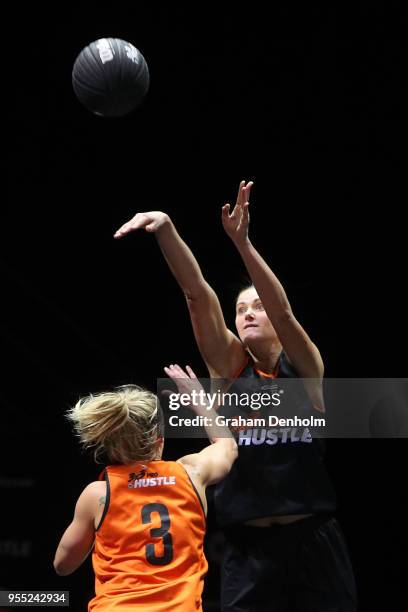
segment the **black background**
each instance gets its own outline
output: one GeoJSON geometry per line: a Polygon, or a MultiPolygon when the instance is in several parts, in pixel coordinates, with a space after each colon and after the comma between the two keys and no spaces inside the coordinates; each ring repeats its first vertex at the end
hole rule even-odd
{"type": "MultiPolygon", "coordinates": [[[[89,561],[70,578],[58,578],[51,567],[54,551],[82,488],[98,474],[91,457],[83,456],[62,413],[82,394],[133,381],[153,389],[166,363],[191,364],[201,376],[207,375],[193,339],[184,299],[163,262],[153,236],[140,232],[122,241],[113,240],[113,232],[137,211],[163,210],[169,213],[220,297],[228,324],[233,325],[233,293],[245,270],[220,223],[220,208],[227,201],[233,202],[240,179],[252,180],[251,239],[282,281],[296,315],[321,350],[329,377],[405,377],[406,301],[405,293],[407,89],[406,13],[402,3],[362,3],[306,6],[228,5],[154,6],[144,2],[90,7],[71,6],[57,9],[22,8],[6,21],[9,39],[3,53],[6,109],[2,121],[9,137],[2,144],[8,185],[1,245],[3,379],[0,394],[3,421],[1,484],[4,516],[0,536],[1,588],[70,589],[73,610],[82,610],[92,593],[93,579],[89,561]],[[150,68],[151,86],[143,105],[128,117],[110,120],[92,115],[78,103],[71,86],[71,68],[80,50],[94,39],[111,36],[128,40],[143,52],[150,68]]],[[[404,493],[406,440],[339,440],[329,443],[327,462],[339,497],[339,517],[348,541],[356,574],[362,610],[370,609],[374,602],[402,610],[402,573],[407,502],[404,493]]],[[[223,540],[209,517],[209,558],[211,566],[206,588],[207,610],[218,610],[218,551],[223,540]]],[[[186,451],[181,442],[168,442],[164,458],[174,459],[186,451]]]]}

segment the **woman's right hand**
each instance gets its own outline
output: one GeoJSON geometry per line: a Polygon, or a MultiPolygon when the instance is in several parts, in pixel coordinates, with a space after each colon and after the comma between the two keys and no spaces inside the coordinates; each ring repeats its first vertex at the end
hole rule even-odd
{"type": "Polygon", "coordinates": [[[171,221],[167,214],[160,211],[151,211],[149,212],[144,212],[138,213],[129,221],[120,227],[114,234],[114,238],[121,238],[134,231],[140,229],[144,229],[148,232],[152,233],[156,232],[165,225],[171,221]]]}

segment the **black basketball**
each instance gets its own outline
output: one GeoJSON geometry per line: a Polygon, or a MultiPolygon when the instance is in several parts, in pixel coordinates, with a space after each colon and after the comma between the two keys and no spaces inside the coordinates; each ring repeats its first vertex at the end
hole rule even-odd
{"type": "Polygon", "coordinates": [[[96,114],[108,117],[116,117],[125,115],[140,105],[149,88],[149,72],[147,64],[141,52],[129,42],[116,38],[101,38],[91,43],[80,52],[73,66],[72,78],[73,88],[78,99],[87,109],[96,114]]]}

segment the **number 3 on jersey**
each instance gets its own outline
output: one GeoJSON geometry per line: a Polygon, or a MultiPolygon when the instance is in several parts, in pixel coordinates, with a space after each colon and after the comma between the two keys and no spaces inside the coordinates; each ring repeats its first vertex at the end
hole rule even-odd
{"type": "Polygon", "coordinates": [[[155,565],[165,565],[171,562],[173,558],[173,543],[171,534],[169,533],[170,525],[170,519],[168,509],[164,504],[156,503],[150,503],[143,506],[141,510],[142,522],[144,524],[152,523],[152,513],[156,512],[159,514],[161,522],[161,527],[150,529],[150,536],[153,538],[162,537],[164,553],[163,556],[158,557],[155,553],[155,545],[150,543],[146,545],[146,558],[149,563],[155,565]]]}

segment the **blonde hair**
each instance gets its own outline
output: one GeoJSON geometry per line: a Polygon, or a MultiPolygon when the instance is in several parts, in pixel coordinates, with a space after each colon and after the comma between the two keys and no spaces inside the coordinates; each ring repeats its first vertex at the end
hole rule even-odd
{"type": "Polygon", "coordinates": [[[109,460],[113,463],[127,464],[143,460],[148,461],[153,459],[157,452],[156,440],[163,435],[161,429],[160,408],[157,398],[154,394],[136,385],[126,385],[117,388],[113,391],[100,393],[82,398],[68,411],[66,416],[74,425],[75,430],[85,448],[94,448],[94,459],[98,462],[101,453],[106,453],[109,460]]]}

